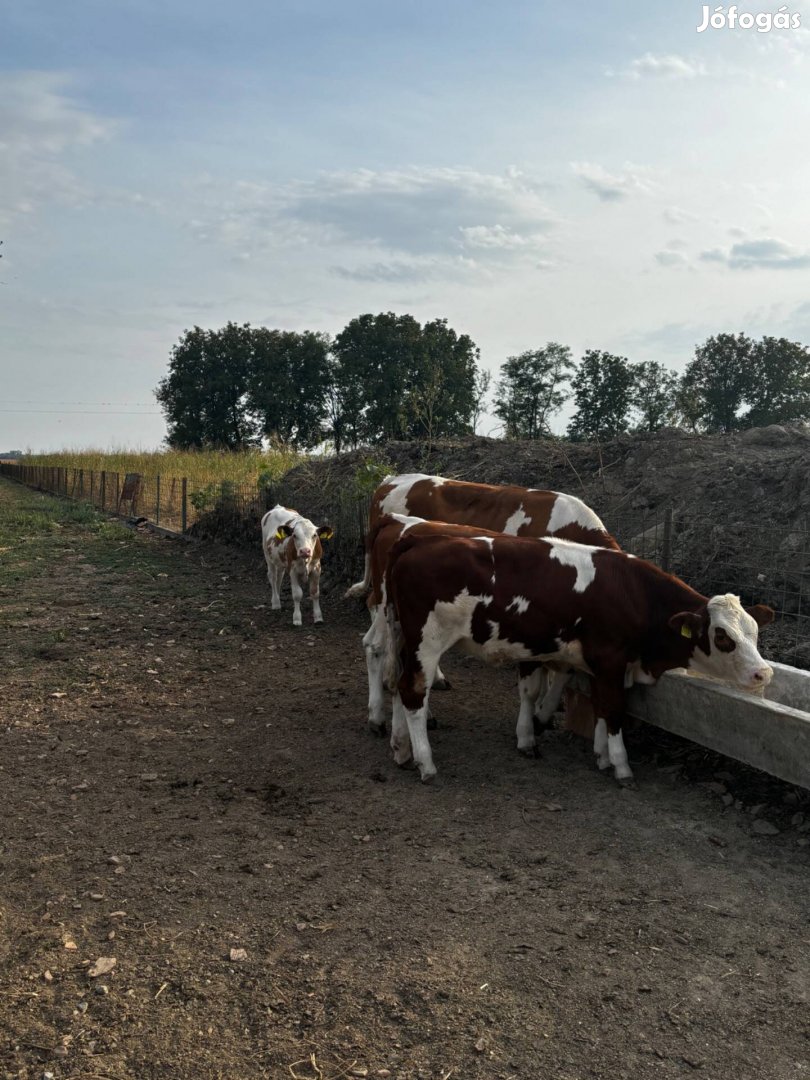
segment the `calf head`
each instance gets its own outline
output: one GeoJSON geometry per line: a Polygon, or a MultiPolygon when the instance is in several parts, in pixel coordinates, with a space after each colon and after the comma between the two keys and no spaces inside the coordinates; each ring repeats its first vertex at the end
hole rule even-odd
{"type": "Polygon", "coordinates": [[[773,676],[773,670],[760,654],[757,647],[758,630],[773,621],[775,612],[764,604],[745,609],[736,595],[726,594],[712,597],[704,607],[695,612],[683,612],[673,615],[668,624],[692,645],[688,669],[722,680],[748,691],[761,689],[769,684],[773,676]]]}
{"type": "Polygon", "coordinates": [[[280,541],[290,538],[292,547],[292,558],[306,564],[319,559],[322,551],[320,542],[331,539],[333,535],[332,529],[327,526],[316,527],[311,521],[304,518],[298,517],[279,527],[276,532],[275,537],[280,541]]]}

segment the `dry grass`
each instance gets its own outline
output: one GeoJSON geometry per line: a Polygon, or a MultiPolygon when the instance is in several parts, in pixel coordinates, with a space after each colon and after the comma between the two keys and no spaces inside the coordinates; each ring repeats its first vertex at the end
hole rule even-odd
{"type": "Polygon", "coordinates": [[[119,473],[138,472],[146,476],[187,477],[192,487],[202,487],[227,481],[236,484],[256,484],[261,477],[264,483],[276,480],[290,469],[304,461],[306,456],[286,447],[276,447],[267,451],[254,450],[242,452],[190,451],[173,451],[147,452],[119,448],[108,450],[93,449],[79,450],[67,450],[46,454],[27,454],[19,461],[24,464],[63,467],[90,470],[106,470],[119,473]]]}

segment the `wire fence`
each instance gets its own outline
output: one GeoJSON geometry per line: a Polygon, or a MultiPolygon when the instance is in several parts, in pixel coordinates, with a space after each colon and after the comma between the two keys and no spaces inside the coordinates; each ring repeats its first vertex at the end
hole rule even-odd
{"type": "MultiPolygon", "coordinates": [[[[324,589],[338,589],[363,575],[364,542],[371,492],[359,490],[353,479],[321,489],[287,480],[268,485],[231,483],[205,484],[181,478],[2,463],[0,474],[38,489],[85,502],[132,519],[143,519],[167,529],[259,550],[262,515],[278,503],[296,510],[319,525],[330,525],[335,533],[324,549],[324,589]]],[[[730,592],[740,595],[744,603],[767,603],[777,611],[778,621],[762,635],[762,650],[767,658],[810,669],[810,530],[807,520],[787,527],[753,526],[743,520],[717,520],[694,516],[686,505],[634,511],[620,508],[602,514],[606,526],[625,550],[651,561],[676,574],[705,595],[730,592]]]]}

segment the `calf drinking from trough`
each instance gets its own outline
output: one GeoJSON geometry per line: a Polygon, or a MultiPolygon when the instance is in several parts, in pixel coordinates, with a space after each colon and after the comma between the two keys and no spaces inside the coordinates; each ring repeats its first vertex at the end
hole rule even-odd
{"type": "MultiPolygon", "coordinates": [[[[577,497],[560,492],[509,485],[497,485],[454,480],[435,475],[416,473],[386,477],[372,495],[367,533],[364,578],[347,589],[346,596],[358,596],[370,589],[368,602],[373,625],[364,639],[369,679],[369,725],[373,731],[384,733],[382,674],[386,635],[386,624],[374,618],[382,599],[382,578],[389,551],[401,534],[416,526],[417,533],[448,529],[452,532],[455,526],[474,526],[481,532],[540,537],[549,535],[619,551],[618,543],[607,531],[597,514],[577,497]],[[436,524],[434,530],[427,527],[428,522],[436,524]]],[[[521,672],[520,690],[522,702],[532,698],[532,708],[540,726],[546,726],[559,703],[567,678],[567,670],[562,665],[554,674],[540,706],[544,672],[526,663],[521,672]]],[[[518,748],[526,754],[537,753],[531,710],[523,710],[518,725],[518,748]]],[[[439,669],[433,687],[448,688],[447,680],[439,669]]]]}
{"type": "Polygon", "coordinates": [[[285,572],[289,572],[294,607],[293,614],[293,625],[302,626],[301,604],[304,588],[307,583],[313,607],[313,622],[318,624],[323,622],[319,599],[319,585],[321,570],[322,542],[330,539],[333,534],[331,528],[324,526],[319,527],[293,510],[277,505],[261,519],[262,546],[267,566],[267,574],[272,593],[271,606],[274,610],[281,609],[280,590],[285,572]]]}
{"type": "Polygon", "coordinates": [[[472,538],[444,535],[423,537],[406,534],[392,549],[385,580],[390,649],[389,683],[395,691],[391,743],[397,763],[417,762],[423,782],[436,775],[425,724],[429,692],[441,655],[455,644],[489,662],[558,662],[591,675],[593,704],[597,718],[593,749],[600,769],[613,768],[618,782],[633,783],[622,735],[625,689],[632,681],[652,684],[667,670],[680,667],[721,679],[747,691],[767,686],[774,673],[757,650],[758,629],[772,621],[774,610],[761,604],[746,610],[731,593],[707,598],[652,564],[624,553],[560,540],[504,536],[472,538]]]}

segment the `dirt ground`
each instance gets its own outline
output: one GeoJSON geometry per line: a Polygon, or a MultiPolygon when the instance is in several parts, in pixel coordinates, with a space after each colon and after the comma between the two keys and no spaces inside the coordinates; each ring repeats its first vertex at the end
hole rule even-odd
{"type": "Polygon", "coordinates": [[[445,667],[456,688],[433,699],[441,727],[431,736],[440,777],[432,788],[393,764],[386,743],[366,733],[362,610],[328,596],[323,628],[292,628],[290,606],[272,613],[259,557],[137,533],[3,481],[0,487],[0,778],[0,1078],[104,1080],[386,1077],[428,1080],[559,1080],[703,1077],[709,1080],[789,1080],[810,1075],[808,872],[810,817],[807,795],[672,739],[643,731],[628,741],[639,789],[627,793],[598,772],[574,736],[552,731],[539,760],[525,760],[514,751],[515,690],[512,673],[451,659],[445,667]]]}

